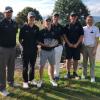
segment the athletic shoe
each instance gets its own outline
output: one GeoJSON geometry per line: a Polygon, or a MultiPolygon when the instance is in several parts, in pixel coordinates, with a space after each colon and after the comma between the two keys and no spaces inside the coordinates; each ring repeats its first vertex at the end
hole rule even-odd
{"type": "Polygon", "coordinates": [[[70,79],[71,77],[70,73],[68,73],[63,77],[66,79],[70,79]]]}
{"type": "Polygon", "coordinates": [[[10,93],[5,90],[1,90],[3,91],[0,91],[0,94],[3,96],[8,96],[9,94],[10,93]]]}
{"type": "Polygon", "coordinates": [[[79,77],[77,73],[75,72],[73,72],[73,74],[72,78],[75,78],[77,81],[79,78],[79,77]]]}
{"type": "Polygon", "coordinates": [[[40,88],[41,88],[41,87],[43,83],[43,81],[41,79],[39,82],[38,80],[37,87],[40,88]]]}
{"type": "Polygon", "coordinates": [[[11,87],[15,87],[22,86],[20,84],[16,83],[8,82],[8,85],[11,87]]]}
{"type": "Polygon", "coordinates": [[[54,80],[50,80],[50,83],[53,85],[51,86],[57,87],[58,85],[54,80]]]}
{"type": "Polygon", "coordinates": [[[37,82],[34,80],[27,82],[32,85],[37,85],[37,82]]]}
{"type": "Polygon", "coordinates": [[[23,87],[24,89],[28,89],[29,87],[28,83],[27,82],[23,82],[23,87]]]}
{"type": "Polygon", "coordinates": [[[91,78],[91,83],[94,83],[95,82],[95,78],[91,78]]]}
{"type": "Polygon", "coordinates": [[[59,76],[55,76],[54,79],[55,80],[57,81],[61,78],[59,76]]]}

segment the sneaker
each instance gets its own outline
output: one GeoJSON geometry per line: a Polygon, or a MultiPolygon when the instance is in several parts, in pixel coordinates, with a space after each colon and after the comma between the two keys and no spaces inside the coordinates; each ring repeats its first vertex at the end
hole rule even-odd
{"type": "Polygon", "coordinates": [[[54,79],[54,80],[58,81],[60,79],[59,76],[55,76],[54,79]]]}
{"type": "Polygon", "coordinates": [[[88,79],[87,76],[82,75],[81,78],[81,80],[87,80],[88,79]]]}
{"type": "Polygon", "coordinates": [[[8,85],[11,87],[15,87],[22,86],[20,84],[16,83],[8,82],[8,85]]]}
{"type": "Polygon", "coordinates": [[[81,79],[85,80],[83,79],[87,78],[83,75],[81,77],[81,79]]]}
{"type": "Polygon", "coordinates": [[[95,78],[91,78],[91,83],[95,82],[95,78]]]}
{"type": "Polygon", "coordinates": [[[5,90],[1,90],[3,91],[0,91],[0,94],[3,96],[8,96],[9,94],[10,93],[5,90]]]}
{"type": "Polygon", "coordinates": [[[37,82],[34,80],[27,82],[32,85],[37,85],[37,82]]]}
{"type": "Polygon", "coordinates": [[[63,77],[66,79],[70,79],[71,77],[70,73],[67,74],[63,77]]]}
{"type": "Polygon", "coordinates": [[[58,85],[54,80],[50,80],[50,83],[53,85],[51,86],[57,87],[58,85]]]}
{"type": "Polygon", "coordinates": [[[23,88],[28,89],[29,87],[28,83],[27,82],[23,82],[23,88]]]}
{"type": "Polygon", "coordinates": [[[79,77],[77,73],[75,72],[73,72],[73,76],[71,76],[77,80],[79,79],[79,77]]]}
{"type": "Polygon", "coordinates": [[[43,83],[43,81],[41,79],[39,82],[38,80],[37,87],[40,88],[41,88],[41,87],[43,83]]]}

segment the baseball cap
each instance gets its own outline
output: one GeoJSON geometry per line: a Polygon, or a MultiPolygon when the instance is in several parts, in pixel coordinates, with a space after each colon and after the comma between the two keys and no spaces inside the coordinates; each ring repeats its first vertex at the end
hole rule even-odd
{"type": "Polygon", "coordinates": [[[74,12],[72,12],[71,11],[70,16],[78,16],[78,14],[74,12]]]}
{"type": "Polygon", "coordinates": [[[51,21],[51,17],[49,15],[45,17],[45,21],[51,21]]]}
{"type": "Polygon", "coordinates": [[[28,13],[28,17],[36,17],[35,13],[31,11],[31,12],[28,13]]]}
{"type": "Polygon", "coordinates": [[[5,11],[3,12],[13,12],[13,11],[12,7],[8,6],[6,8],[5,6],[5,11]]]}
{"type": "Polygon", "coordinates": [[[59,13],[55,12],[54,11],[53,16],[59,16],[59,13]]]}

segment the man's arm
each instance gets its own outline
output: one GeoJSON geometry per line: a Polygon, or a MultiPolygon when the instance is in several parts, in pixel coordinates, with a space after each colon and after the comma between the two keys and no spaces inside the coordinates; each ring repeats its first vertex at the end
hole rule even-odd
{"type": "Polygon", "coordinates": [[[67,35],[63,35],[63,36],[65,43],[67,43],[69,47],[73,47],[73,44],[69,42],[67,37],[65,36],[67,35]]]}
{"type": "Polygon", "coordinates": [[[96,37],[96,44],[93,50],[93,54],[95,57],[97,49],[99,41],[99,37],[96,37]]]}
{"type": "Polygon", "coordinates": [[[82,44],[83,39],[83,35],[82,34],[76,44],[73,45],[74,48],[78,48],[77,47],[81,42],[82,44]]]}

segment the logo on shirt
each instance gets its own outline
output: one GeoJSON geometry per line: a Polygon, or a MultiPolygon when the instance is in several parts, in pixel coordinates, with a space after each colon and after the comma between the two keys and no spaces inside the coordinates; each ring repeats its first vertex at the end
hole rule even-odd
{"type": "Polygon", "coordinates": [[[94,33],[93,29],[90,33],[94,33]]]}

